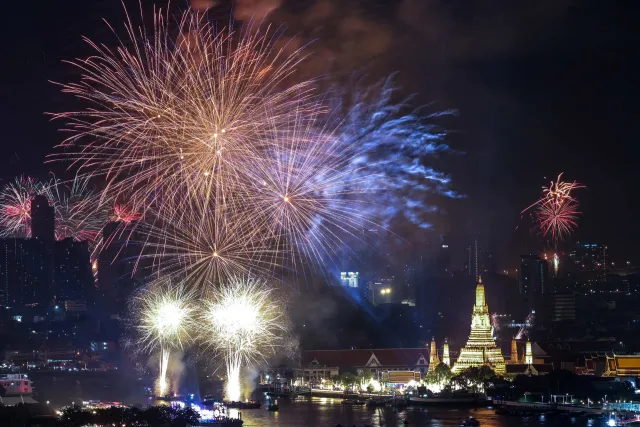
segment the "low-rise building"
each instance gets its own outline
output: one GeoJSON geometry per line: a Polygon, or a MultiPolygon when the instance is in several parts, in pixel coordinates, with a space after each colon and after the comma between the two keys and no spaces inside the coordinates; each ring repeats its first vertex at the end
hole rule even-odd
{"type": "Polygon", "coordinates": [[[294,370],[295,379],[301,379],[305,381],[328,379],[345,372],[360,373],[368,372],[381,379],[384,374],[395,371],[409,371],[425,375],[428,370],[428,352],[426,348],[400,348],[396,349],[365,349],[343,350],[323,350],[303,351],[301,367],[294,370]]]}

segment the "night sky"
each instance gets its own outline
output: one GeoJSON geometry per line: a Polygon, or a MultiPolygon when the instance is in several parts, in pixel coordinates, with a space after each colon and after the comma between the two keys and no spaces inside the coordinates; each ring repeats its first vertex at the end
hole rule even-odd
{"type": "MultiPolygon", "coordinates": [[[[441,207],[448,212],[433,223],[437,233],[460,235],[478,231],[489,237],[500,268],[512,268],[520,253],[537,248],[540,240],[530,234],[530,222],[520,219],[520,211],[538,197],[541,186],[560,172],[588,187],[578,194],[584,214],[574,238],[607,244],[614,257],[640,260],[639,232],[640,202],[638,198],[638,114],[640,39],[637,29],[638,2],[559,0],[533,2],[498,0],[310,1],[247,0],[235,2],[199,0],[194,6],[216,5],[209,12],[211,18],[262,17],[264,9],[275,9],[266,19],[286,26],[305,41],[311,41],[312,60],[307,71],[327,73],[337,78],[359,72],[375,80],[397,71],[396,80],[405,95],[416,94],[415,105],[430,104],[430,108],[457,109],[457,116],[447,121],[450,145],[460,153],[443,155],[440,168],[450,173],[454,188],[468,197],[444,202],[441,207]]],[[[45,113],[78,108],[78,102],[48,81],[70,82],[77,78],[75,69],[61,61],[86,55],[90,52],[80,36],[113,45],[115,39],[101,19],[106,18],[118,28],[125,17],[119,0],[4,2],[3,7],[0,94],[0,126],[3,151],[0,160],[0,178],[7,181],[22,173],[45,178],[52,168],[60,175],[62,165],[43,165],[44,157],[62,140],[61,123],[51,123],[45,113]]],[[[138,1],[125,1],[131,12],[138,12],[138,1]]],[[[154,2],[142,1],[143,11],[151,12],[154,2]]],[[[189,4],[179,0],[170,7],[183,8],[189,4]]],[[[159,0],[155,4],[164,7],[167,1],[159,0]]]]}

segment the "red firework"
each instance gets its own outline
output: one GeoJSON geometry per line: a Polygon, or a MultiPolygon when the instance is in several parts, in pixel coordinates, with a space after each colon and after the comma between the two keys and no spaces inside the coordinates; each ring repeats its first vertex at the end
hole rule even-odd
{"type": "Polygon", "coordinates": [[[112,220],[116,222],[122,222],[126,224],[136,221],[140,219],[140,214],[124,205],[119,204],[115,204],[113,213],[112,220]]]}
{"type": "Polygon", "coordinates": [[[30,177],[21,176],[12,183],[7,184],[0,192],[0,237],[30,237],[31,233],[31,200],[35,195],[40,194],[43,190],[43,185],[37,181],[30,177]]]}
{"type": "Polygon", "coordinates": [[[535,220],[543,234],[550,237],[556,247],[559,240],[562,240],[577,228],[577,221],[578,217],[581,213],[578,209],[578,203],[576,198],[571,193],[576,189],[585,188],[576,181],[570,182],[562,181],[562,172],[555,181],[550,182],[549,187],[544,187],[541,198],[521,212],[523,213],[532,209],[535,220]]]}

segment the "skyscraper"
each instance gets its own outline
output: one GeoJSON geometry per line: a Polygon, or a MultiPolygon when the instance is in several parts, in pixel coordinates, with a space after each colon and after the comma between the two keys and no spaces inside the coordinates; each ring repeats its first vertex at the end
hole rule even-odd
{"type": "Polygon", "coordinates": [[[87,241],[77,242],[70,238],[55,242],[55,287],[57,300],[62,302],[67,301],[86,301],[86,293],[93,282],[93,277],[91,269],[89,248],[87,241]]]}
{"type": "Polygon", "coordinates": [[[136,224],[132,222],[128,225],[122,222],[109,222],[103,229],[103,236],[104,246],[97,259],[97,273],[99,293],[105,297],[109,303],[114,303],[113,310],[119,310],[126,306],[126,301],[136,286],[136,271],[146,274],[147,263],[153,260],[140,260],[140,246],[135,242],[140,242],[141,238],[136,231],[136,224]]]}
{"type": "Polygon", "coordinates": [[[43,257],[40,242],[30,239],[9,238],[0,240],[0,304],[15,307],[30,304],[40,303],[45,298],[42,294],[41,278],[43,270],[43,257]]]}
{"type": "Polygon", "coordinates": [[[47,304],[52,298],[55,293],[54,286],[54,253],[55,231],[55,219],[54,208],[50,206],[47,198],[43,195],[36,195],[31,202],[31,227],[32,239],[35,245],[39,246],[38,250],[42,250],[42,269],[37,286],[41,289],[37,292],[41,298],[40,303],[47,304]]]}
{"type": "Polygon", "coordinates": [[[479,258],[481,251],[480,246],[479,237],[476,233],[472,239],[471,243],[467,249],[467,253],[468,257],[467,262],[467,274],[473,277],[476,283],[480,276],[480,265],[479,258]]]}
{"type": "Polygon", "coordinates": [[[548,277],[548,263],[543,259],[534,255],[522,255],[521,260],[519,274],[519,287],[521,295],[532,296],[541,295],[548,291],[547,287],[548,277]]]}
{"type": "Polygon", "coordinates": [[[54,208],[50,206],[47,198],[43,195],[36,195],[31,202],[31,226],[32,238],[48,243],[52,245],[55,239],[55,221],[54,208]]]}

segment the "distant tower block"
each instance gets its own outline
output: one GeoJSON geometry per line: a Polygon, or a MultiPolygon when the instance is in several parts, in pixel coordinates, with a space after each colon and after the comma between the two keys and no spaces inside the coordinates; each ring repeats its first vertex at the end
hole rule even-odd
{"type": "Polygon", "coordinates": [[[512,340],[511,345],[511,353],[510,360],[512,364],[516,364],[519,363],[518,353],[517,346],[517,342],[515,338],[515,336],[512,340]]]}
{"type": "Polygon", "coordinates": [[[529,365],[533,364],[532,347],[531,342],[528,340],[527,339],[526,345],[525,360],[525,364],[529,365]]]}
{"type": "Polygon", "coordinates": [[[436,344],[435,339],[433,336],[432,339],[430,346],[430,356],[429,363],[428,372],[432,372],[436,367],[436,366],[440,364],[440,361],[437,354],[437,348],[436,344]]]}
{"type": "Polygon", "coordinates": [[[449,350],[449,346],[447,338],[445,338],[445,340],[443,348],[443,358],[442,362],[448,366],[451,367],[450,355],[449,350]]]}
{"type": "Polygon", "coordinates": [[[470,335],[466,345],[461,351],[456,363],[452,369],[452,373],[457,373],[469,367],[488,365],[498,374],[504,374],[506,370],[504,358],[500,349],[496,346],[491,333],[491,323],[488,308],[485,302],[485,289],[480,278],[476,288],[476,299],[472,314],[470,335]]]}

